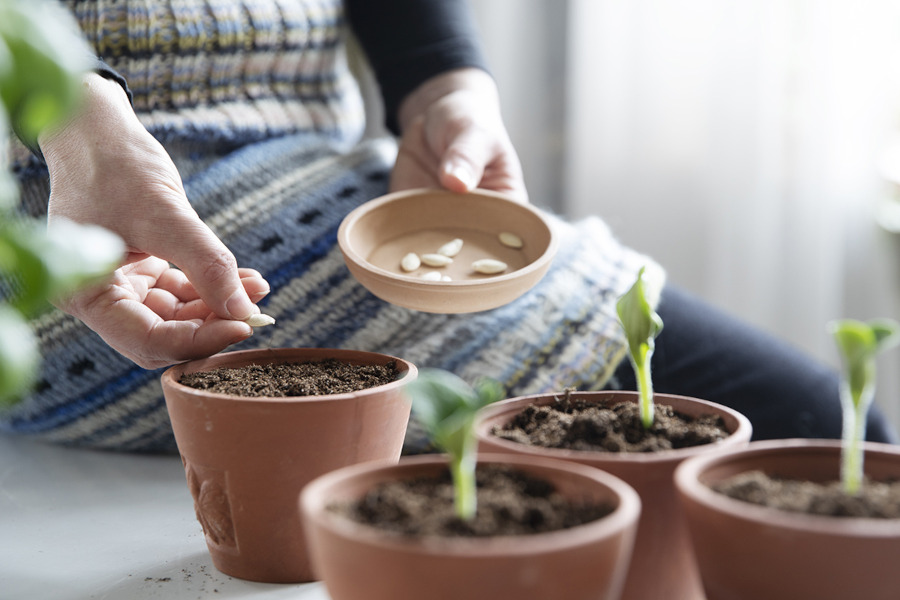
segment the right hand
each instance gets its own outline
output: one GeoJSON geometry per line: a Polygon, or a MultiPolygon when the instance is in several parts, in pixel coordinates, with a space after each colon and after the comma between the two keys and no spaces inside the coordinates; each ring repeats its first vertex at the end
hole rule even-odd
{"type": "Polygon", "coordinates": [[[61,218],[103,226],[122,237],[129,252],[118,269],[107,280],[55,302],[59,308],[83,321],[114,349],[144,368],[155,368],[211,355],[252,335],[252,328],[242,321],[259,310],[255,304],[269,292],[269,285],[256,270],[238,268],[234,256],[196,214],[186,197],[179,174],[167,153],[137,119],[121,86],[92,73],[85,78],[86,101],[80,112],[63,126],[41,135],[39,142],[49,169],[51,184],[48,227],[61,218]]]}

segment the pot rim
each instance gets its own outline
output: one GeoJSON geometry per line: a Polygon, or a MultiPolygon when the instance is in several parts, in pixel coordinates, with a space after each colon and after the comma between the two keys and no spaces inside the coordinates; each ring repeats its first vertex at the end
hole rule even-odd
{"type": "MultiPolygon", "coordinates": [[[[654,393],[654,399],[660,403],[697,404],[707,407],[709,411],[727,416],[736,422],[736,426],[725,439],[711,444],[645,453],[622,453],[529,446],[501,438],[490,433],[488,421],[502,416],[513,415],[535,401],[550,401],[551,397],[563,395],[563,391],[514,397],[493,403],[479,410],[476,416],[475,432],[478,439],[489,439],[491,443],[530,456],[544,456],[566,460],[587,460],[614,463],[643,463],[680,462],[692,456],[709,453],[711,448],[728,448],[749,440],[752,434],[752,426],[748,418],[739,412],[723,405],[693,397],[666,393],[654,393]]],[[[572,393],[573,397],[591,400],[620,396],[620,400],[637,402],[639,395],[637,391],[617,390],[598,390],[594,391],[576,391],[572,393]]]]}
{"type": "MultiPolygon", "coordinates": [[[[839,470],[841,440],[793,438],[787,439],[754,441],[745,447],[724,450],[720,453],[698,456],[687,460],[677,467],[674,474],[675,486],[681,496],[692,500],[707,509],[725,514],[732,518],[749,522],[764,523],[776,527],[799,531],[813,530],[831,535],[893,538],[900,536],[900,519],[887,519],[860,517],[834,517],[791,512],[741,501],[714,491],[701,481],[703,474],[712,467],[747,458],[773,456],[785,453],[807,455],[822,455],[834,458],[836,474],[839,470]]],[[[884,443],[864,442],[866,455],[875,454],[893,456],[900,462],[900,446],[884,443]]]]}
{"type": "Polygon", "coordinates": [[[206,358],[191,360],[171,366],[164,371],[160,378],[163,388],[169,387],[191,397],[201,397],[222,401],[268,403],[329,402],[344,401],[367,396],[373,393],[383,393],[405,385],[417,377],[418,369],[412,362],[402,358],[382,353],[349,349],[301,347],[280,347],[278,348],[262,348],[222,352],[206,358]],[[365,356],[379,359],[379,363],[394,360],[400,367],[399,378],[389,383],[357,391],[337,394],[298,396],[242,396],[198,389],[181,384],[178,380],[183,373],[202,371],[204,363],[225,361],[211,368],[228,367],[236,363],[247,364],[254,361],[248,359],[259,357],[260,361],[266,363],[278,362],[284,355],[290,361],[316,360],[312,355],[319,356],[318,360],[333,358],[340,360],[349,356],[365,356]],[[310,355],[309,359],[303,357],[310,355]]]}
{"type": "Polygon", "coordinates": [[[416,538],[406,537],[353,521],[325,509],[327,490],[341,481],[370,476],[379,478],[397,472],[416,471],[422,467],[439,468],[447,464],[446,455],[440,454],[405,456],[398,461],[377,461],[344,467],[321,476],[306,486],[301,493],[299,502],[302,512],[318,524],[355,543],[378,546],[394,550],[438,556],[464,556],[479,558],[502,556],[522,556],[583,546],[637,526],[641,510],[641,501],[636,491],[623,480],[599,469],[554,459],[495,453],[479,453],[478,464],[507,464],[537,467],[536,477],[547,471],[562,471],[573,473],[594,485],[603,486],[617,497],[618,505],[610,514],[594,521],[566,529],[528,535],[473,538],[448,538],[438,537],[416,538]]]}

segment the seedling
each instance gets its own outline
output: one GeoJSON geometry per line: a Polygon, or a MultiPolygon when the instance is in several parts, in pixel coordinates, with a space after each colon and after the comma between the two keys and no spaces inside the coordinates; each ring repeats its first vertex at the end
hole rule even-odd
{"type": "Polygon", "coordinates": [[[637,278],[630,290],[620,297],[616,306],[618,316],[625,333],[629,351],[629,358],[635,372],[638,390],[640,395],[640,414],[643,426],[648,429],[654,424],[654,413],[653,390],[650,365],[655,346],[655,339],[664,327],[660,317],[653,309],[648,299],[647,283],[644,278],[645,266],[638,273],[637,278]]]}
{"type": "Polygon", "coordinates": [[[874,398],[876,383],[876,358],[878,354],[900,342],[900,324],[887,318],[864,322],[848,319],[830,322],[828,327],[836,342],[842,365],[841,387],[840,392],[843,415],[841,466],[841,482],[846,493],[853,495],[858,493],[862,482],[864,455],[862,445],[865,435],[867,414],[874,398]]]}
{"type": "Polygon", "coordinates": [[[475,516],[477,505],[475,475],[477,442],[473,429],[476,412],[481,408],[500,399],[503,394],[502,385],[491,379],[483,378],[472,387],[457,376],[446,371],[434,369],[421,369],[416,380],[410,383],[408,389],[412,402],[412,410],[422,423],[435,446],[447,454],[454,488],[454,504],[456,513],[462,520],[469,520],[475,516]]]}

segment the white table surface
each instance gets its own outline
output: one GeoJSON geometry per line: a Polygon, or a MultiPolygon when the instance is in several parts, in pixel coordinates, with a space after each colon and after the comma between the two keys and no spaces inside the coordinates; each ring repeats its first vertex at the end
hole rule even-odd
{"type": "Polygon", "coordinates": [[[329,600],[323,584],[266,584],[244,581],[222,574],[212,564],[178,457],[119,454],[64,448],[0,434],[0,600],[141,600],[145,599],[192,600],[202,599],[329,600]]]}

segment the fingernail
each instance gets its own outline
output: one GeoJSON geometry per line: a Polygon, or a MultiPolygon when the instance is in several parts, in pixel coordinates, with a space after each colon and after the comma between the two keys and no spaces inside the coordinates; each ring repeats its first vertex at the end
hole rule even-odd
{"type": "Polygon", "coordinates": [[[255,312],[253,305],[245,294],[237,292],[226,301],[225,307],[231,318],[238,320],[244,320],[255,312]]]}
{"type": "Polygon", "coordinates": [[[446,170],[447,174],[454,177],[464,185],[466,189],[470,190],[475,188],[476,184],[474,176],[470,169],[460,164],[450,164],[446,170]]]}

